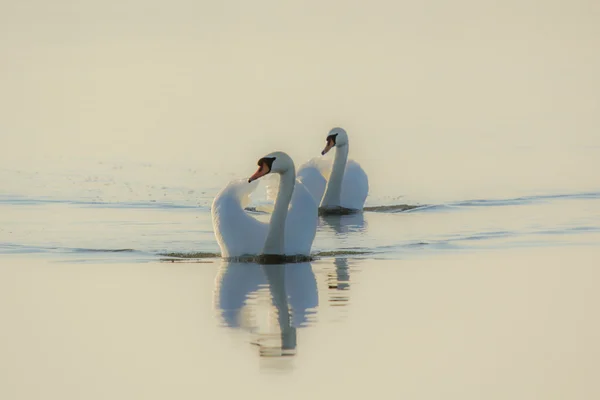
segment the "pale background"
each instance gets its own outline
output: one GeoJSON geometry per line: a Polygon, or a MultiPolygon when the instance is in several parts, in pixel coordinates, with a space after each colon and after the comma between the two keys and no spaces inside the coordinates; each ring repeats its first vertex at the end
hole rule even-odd
{"type": "MultiPolygon", "coordinates": [[[[216,170],[247,177],[259,157],[276,149],[287,151],[299,164],[319,153],[328,129],[339,124],[347,129],[351,139],[351,157],[361,162],[371,177],[372,195],[405,195],[416,201],[493,197],[597,189],[600,154],[600,4],[594,1],[457,1],[402,2],[314,1],[292,2],[266,1],[109,1],[104,2],[34,1],[1,3],[0,8],[0,108],[1,166],[48,169],[58,161],[83,170],[96,161],[143,162],[197,169],[209,175],[216,170]]],[[[220,178],[214,185],[223,186],[228,179],[220,178]]]]}
{"type": "MultiPolygon", "coordinates": [[[[380,398],[441,399],[599,399],[598,261],[600,257],[600,1],[295,1],[16,1],[0,0],[0,316],[0,398],[9,400],[263,398],[380,398]],[[319,302],[307,326],[299,328],[296,357],[262,358],[248,331],[223,327],[218,303],[219,275],[229,267],[217,257],[194,263],[160,263],[164,252],[218,252],[210,216],[211,199],[230,179],[251,175],[259,158],[274,150],[286,150],[298,164],[320,153],[328,130],[338,124],[348,130],[351,156],[363,165],[370,179],[369,204],[431,204],[414,212],[357,214],[357,222],[321,220],[312,251],[329,253],[311,264],[319,302]]],[[[253,317],[252,296],[241,291],[246,316],[253,317]]],[[[252,281],[241,276],[231,292],[252,281]]]]}

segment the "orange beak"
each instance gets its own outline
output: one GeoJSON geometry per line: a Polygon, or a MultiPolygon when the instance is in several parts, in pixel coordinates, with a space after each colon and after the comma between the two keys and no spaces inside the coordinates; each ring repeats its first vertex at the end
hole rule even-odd
{"type": "Polygon", "coordinates": [[[333,140],[331,139],[327,139],[327,144],[325,148],[324,149],[321,154],[324,155],[328,152],[329,152],[331,148],[335,146],[335,144],[333,140]]]}
{"type": "Polygon", "coordinates": [[[270,171],[269,167],[268,167],[265,162],[260,164],[258,169],[248,180],[249,183],[269,173],[270,171]]]}

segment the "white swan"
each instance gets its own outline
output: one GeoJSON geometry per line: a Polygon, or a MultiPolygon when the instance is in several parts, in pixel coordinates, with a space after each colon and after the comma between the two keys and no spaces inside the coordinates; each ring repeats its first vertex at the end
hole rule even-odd
{"type": "Polygon", "coordinates": [[[348,135],[344,129],[336,127],[329,132],[326,139],[326,146],[322,152],[323,156],[335,146],[336,152],[332,167],[328,169],[320,160],[314,159],[300,167],[298,175],[316,200],[320,203],[319,214],[347,214],[362,211],[369,190],[368,177],[360,165],[352,160],[348,160],[349,146],[348,135]]]}
{"type": "Polygon", "coordinates": [[[301,182],[296,180],[294,162],[285,152],[273,152],[257,161],[259,168],[247,181],[241,180],[231,182],[215,197],[211,209],[214,232],[221,251],[222,257],[229,258],[252,255],[308,256],[316,233],[318,214],[318,207],[314,198],[301,182]],[[272,172],[279,174],[280,180],[276,200],[269,224],[263,223],[246,212],[243,208],[248,204],[250,195],[257,187],[257,179],[272,172]]]}

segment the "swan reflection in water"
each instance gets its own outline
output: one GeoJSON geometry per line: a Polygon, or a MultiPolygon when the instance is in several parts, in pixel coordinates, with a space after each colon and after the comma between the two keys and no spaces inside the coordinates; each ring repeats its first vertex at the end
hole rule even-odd
{"type": "MultiPolygon", "coordinates": [[[[261,356],[295,355],[297,343],[296,329],[308,325],[311,317],[319,303],[316,280],[310,262],[302,263],[266,265],[224,261],[220,267],[216,282],[215,295],[215,305],[218,309],[223,322],[227,327],[245,329],[258,335],[256,343],[259,347],[261,356]],[[271,346],[273,335],[262,333],[258,319],[259,310],[264,303],[265,291],[270,299],[268,307],[271,311],[274,305],[279,333],[275,346],[271,346]]],[[[273,322],[271,318],[267,323],[269,331],[273,322]]]]}
{"type": "MultiPolygon", "coordinates": [[[[334,261],[335,270],[328,274],[328,288],[332,290],[342,291],[349,290],[350,284],[350,278],[349,271],[348,262],[347,258],[335,258],[334,261]]],[[[347,295],[336,294],[332,294],[330,301],[333,302],[338,301],[342,301],[346,302],[348,299],[347,295]]]]}
{"type": "Polygon", "coordinates": [[[329,303],[333,306],[347,306],[349,299],[349,292],[351,281],[347,255],[354,253],[361,253],[363,250],[357,241],[367,229],[368,225],[364,218],[364,213],[359,213],[344,215],[328,215],[320,216],[318,226],[334,232],[334,237],[325,237],[323,243],[334,249],[336,248],[340,250],[322,252],[321,254],[331,255],[335,256],[333,263],[334,269],[327,270],[327,280],[329,303]]]}
{"type": "Polygon", "coordinates": [[[364,218],[364,214],[361,212],[355,214],[343,215],[323,215],[319,217],[319,222],[318,226],[328,228],[337,234],[335,235],[345,235],[349,233],[364,232],[367,228],[367,224],[364,218]]]}

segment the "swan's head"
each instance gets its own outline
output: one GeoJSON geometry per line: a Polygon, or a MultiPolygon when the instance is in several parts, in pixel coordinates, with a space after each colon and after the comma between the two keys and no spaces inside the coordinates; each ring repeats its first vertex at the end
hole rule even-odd
{"type": "Polygon", "coordinates": [[[265,156],[258,160],[258,169],[248,180],[249,183],[272,172],[282,174],[290,170],[294,169],[293,161],[290,156],[283,152],[278,151],[269,154],[265,156]]]}
{"type": "Polygon", "coordinates": [[[348,144],[348,137],[346,131],[341,128],[337,127],[330,130],[326,139],[326,146],[321,154],[324,155],[333,147],[340,147],[344,146],[348,144]]]}

